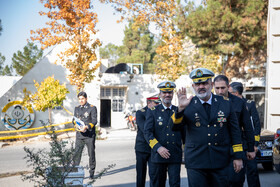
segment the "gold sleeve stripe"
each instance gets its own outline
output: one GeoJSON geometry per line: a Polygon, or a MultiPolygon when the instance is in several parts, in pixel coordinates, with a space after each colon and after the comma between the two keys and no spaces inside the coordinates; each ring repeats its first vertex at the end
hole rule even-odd
{"type": "Polygon", "coordinates": [[[175,113],[172,113],[174,114],[170,117],[172,118],[174,124],[180,124],[182,122],[183,118],[183,116],[177,119],[176,120],[175,113]]]}
{"type": "Polygon", "coordinates": [[[152,149],[158,142],[155,138],[153,140],[149,140],[150,144],[149,144],[152,149]]]}
{"type": "Polygon", "coordinates": [[[242,144],[237,144],[232,146],[233,148],[233,152],[239,152],[243,151],[242,144]]]}
{"type": "Polygon", "coordinates": [[[92,129],[94,126],[94,124],[90,123],[89,124],[91,127],[92,129]]]}
{"type": "Polygon", "coordinates": [[[255,137],[255,141],[259,142],[260,140],[260,135],[256,135],[255,137]]]}

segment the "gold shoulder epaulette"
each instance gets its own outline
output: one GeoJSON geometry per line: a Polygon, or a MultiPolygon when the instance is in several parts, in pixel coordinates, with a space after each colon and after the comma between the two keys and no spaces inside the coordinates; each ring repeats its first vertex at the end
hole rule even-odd
{"type": "Polygon", "coordinates": [[[94,107],[94,105],[90,105],[90,107],[94,107]]]}
{"type": "Polygon", "coordinates": [[[143,108],[139,111],[144,112],[145,112],[145,109],[143,108]]]}
{"type": "Polygon", "coordinates": [[[229,100],[229,98],[228,98],[224,96],[223,95],[224,100],[229,100]]]}
{"type": "Polygon", "coordinates": [[[155,107],[152,107],[149,109],[154,110],[155,110],[155,107]]]}

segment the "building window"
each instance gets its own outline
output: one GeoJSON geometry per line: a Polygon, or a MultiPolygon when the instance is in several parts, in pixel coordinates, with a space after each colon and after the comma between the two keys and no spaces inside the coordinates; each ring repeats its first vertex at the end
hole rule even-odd
{"type": "Polygon", "coordinates": [[[111,88],[106,88],[106,93],[105,91],[106,95],[104,96],[108,96],[106,97],[111,96],[111,88]]]}
{"type": "Polygon", "coordinates": [[[105,97],[105,89],[103,88],[101,88],[101,97],[105,97]]]}
{"type": "Polygon", "coordinates": [[[100,91],[100,95],[101,99],[110,99],[112,104],[112,111],[115,112],[123,112],[125,107],[125,98],[126,88],[124,87],[101,87],[100,91]]]}
{"type": "Polygon", "coordinates": [[[119,94],[118,93],[119,89],[117,88],[113,88],[113,96],[118,96],[119,94]]]}
{"type": "Polygon", "coordinates": [[[119,96],[122,96],[120,97],[124,96],[125,90],[124,88],[119,88],[119,96]]]}
{"type": "Polygon", "coordinates": [[[114,99],[112,104],[112,108],[113,112],[123,112],[123,107],[124,109],[123,104],[124,104],[123,100],[116,100],[114,99]]]}

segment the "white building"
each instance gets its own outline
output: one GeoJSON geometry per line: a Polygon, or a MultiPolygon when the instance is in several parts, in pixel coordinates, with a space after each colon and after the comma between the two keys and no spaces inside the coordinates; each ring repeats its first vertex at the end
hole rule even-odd
{"type": "MultiPolygon", "coordinates": [[[[132,76],[129,74],[118,74],[100,73],[97,70],[95,79],[90,83],[85,83],[85,90],[88,95],[88,102],[96,106],[98,111],[98,122],[101,127],[124,128],[126,127],[125,114],[141,108],[146,105],[146,98],[158,92],[157,85],[162,81],[156,75],[140,74],[135,74],[132,76]]],[[[66,47],[63,45],[59,45],[52,50],[25,75],[18,80],[0,99],[0,104],[1,118],[0,131],[7,130],[7,125],[10,130],[40,127],[41,125],[40,120],[47,122],[48,118],[48,112],[44,112],[24,110],[18,107],[20,101],[22,101],[24,96],[23,89],[25,88],[33,93],[36,91],[34,84],[34,80],[39,83],[49,76],[54,76],[55,79],[59,80],[61,84],[64,83],[70,92],[63,104],[66,109],[73,113],[74,107],[78,105],[76,86],[72,86],[66,78],[69,72],[61,65],[55,63],[58,53],[66,47]],[[29,115],[31,115],[31,121],[28,125],[24,126],[27,120],[29,115]],[[4,125],[4,117],[8,122],[10,118],[10,124],[4,125]]],[[[52,110],[52,122],[55,124],[72,121],[72,116],[64,110],[60,108],[52,110]]],[[[190,86],[191,82],[188,76],[183,76],[176,81],[177,87],[190,86]]],[[[100,69],[104,71],[109,62],[104,61],[100,69]]],[[[173,99],[176,105],[176,95],[173,99]]],[[[64,128],[63,124],[60,128],[64,128]]]]}
{"type": "Polygon", "coordinates": [[[280,55],[279,50],[280,52],[280,0],[269,0],[268,20],[267,33],[267,48],[268,54],[266,78],[266,100],[265,120],[266,118],[265,124],[265,128],[274,131],[278,128],[280,128],[280,97],[279,99],[280,93],[280,55]]]}

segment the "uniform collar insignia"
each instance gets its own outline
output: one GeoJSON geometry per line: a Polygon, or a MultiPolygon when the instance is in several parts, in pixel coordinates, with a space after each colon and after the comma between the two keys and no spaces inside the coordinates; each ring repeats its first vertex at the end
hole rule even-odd
{"type": "Polygon", "coordinates": [[[214,98],[214,101],[217,102],[217,98],[214,98]]]}

